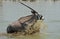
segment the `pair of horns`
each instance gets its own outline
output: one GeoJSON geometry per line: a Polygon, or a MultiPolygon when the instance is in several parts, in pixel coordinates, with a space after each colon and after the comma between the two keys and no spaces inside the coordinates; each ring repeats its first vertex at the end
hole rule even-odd
{"type": "Polygon", "coordinates": [[[18,2],[21,4],[25,6],[30,9],[33,14],[37,13],[35,14],[37,14],[39,13],[30,7],[21,2],[18,2]]]}

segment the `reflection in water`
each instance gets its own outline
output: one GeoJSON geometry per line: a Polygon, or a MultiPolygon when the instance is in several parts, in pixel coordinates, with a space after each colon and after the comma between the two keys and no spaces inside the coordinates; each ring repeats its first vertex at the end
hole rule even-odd
{"type": "Polygon", "coordinates": [[[30,2],[34,2],[38,0],[30,0],[30,2]]]}
{"type": "Polygon", "coordinates": [[[59,0],[53,0],[54,2],[59,0]]]}
{"type": "Polygon", "coordinates": [[[21,0],[24,1],[29,1],[27,0],[21,0]]]}
{"type": "Polygon", "coordinates": [[[17,0],[11,0],[15,2],[17,0]]]}
{"type": "MultiPolygon", "coordinates": [[[[54,1],[52,2],[60,1],[60,0],[4,0],[5,1],[16,1],[14,2],[19,1],[27,1],[28,3],[28,1],[32,2],[41,1],[54,1]]],[[[0,1],[4,1],[2,0],[0,0],[0,1]]]]}
{"type": "Polygon", "coordinates": [[[19,1],[21,0],[17,0],[19,1]]]}
{"type": "MultiPolygon", "coordinates": [[[[43,1],[54,1],[52,2],[60,1],[60,0],[3,0],[6,1],[14,1],[12,2],[20,1],[24,1],[29,2],[27,1],[32,2],[43,1]]],[[[0,1],[4,1],[2,0],[0,0],[0,1]]]]}
{"type": "MultiPolygon", "coordinates": [[[[24,1],[28,2],[28,1],[32,2],[39,1],[37,0],[9,0],[10,1],[16,2],[17,1],[24,1]]],[[[8,1],[8,0],[4,0],[4,1],[8,1]]]]}

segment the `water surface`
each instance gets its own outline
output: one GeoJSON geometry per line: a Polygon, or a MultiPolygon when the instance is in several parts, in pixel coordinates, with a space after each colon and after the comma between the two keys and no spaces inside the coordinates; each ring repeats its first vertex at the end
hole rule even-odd
{"type": "MultiPolygon", "coordinates": [[[[42,34],[44,33],[40,34],[33,35],[27,36],[20,36],[22,37],[18,36],[16,37],[8,35],[0,36],[0,39],[60,39],[60,2],[58,1],[54,3],[55,2],[50,2],[46,1],[48,2],[44,1],[46,2],[42,1],[43,2],[23,2],[34,9],[40,13],[38,14],[42,14],[45,18],[44,22],[47,24],[48,28],[46,32],[47,33],[42,34]]],[[[30,15],[31,14],[30,10],[22,5],[18,2],[8,1],[3,1],[1,2],[0,3],[0,33],[6,33],[6,29],[9,24],[10,23],[14,21],[23,16],[30,15]]]]}

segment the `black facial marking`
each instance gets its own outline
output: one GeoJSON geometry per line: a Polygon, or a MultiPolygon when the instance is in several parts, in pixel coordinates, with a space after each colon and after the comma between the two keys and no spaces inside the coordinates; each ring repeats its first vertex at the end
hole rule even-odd
{"type": "Polygon", "coordinates": [[[14,33],[15,32],[13,27],[10,25],[7,27],[7,33],[14,33]]]}

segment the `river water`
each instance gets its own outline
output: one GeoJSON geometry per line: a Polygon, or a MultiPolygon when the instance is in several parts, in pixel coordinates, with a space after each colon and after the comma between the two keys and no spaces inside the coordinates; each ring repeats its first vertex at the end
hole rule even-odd
{"type": "MultiPolygon", "coordinates": [[[[24,2],[25,4],[31,7],[37,11],[38,12],[40,13],[38,14],[42,14],[45,18],[44,22],[45,22],[48,27],[46,33],[43,34],[43,33],[39,35],[40,34],[28,36],[15,37],[7,36],[0,36],[0,39],[60,39],[60,2],[59,1],[55,2],[50,2],[52,1],[48,2],[50,1],[41,1],[39,2],[24,2]]],[[[32,13],[30,11],[32,10],[30,10],[26,7],[22,5],[18,2],[13,1],[15,2],[11,1],[3,1],[1,2],[0,3],[0,33],[6,33],[6,29],[9,24],[10,23],[14,21],[23,16],[30,15],[32,13]]]]}

